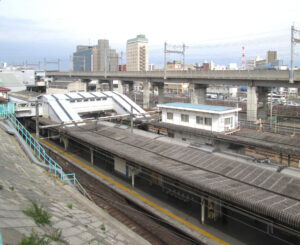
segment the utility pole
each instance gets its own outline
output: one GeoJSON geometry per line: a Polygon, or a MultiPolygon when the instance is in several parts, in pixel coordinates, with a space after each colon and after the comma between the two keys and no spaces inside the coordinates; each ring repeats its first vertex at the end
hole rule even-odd
{"type": "Polygon", "coordinates": [[[294,25],[292,25],[291,28],[291,53],[290,74],[289,83],[294,83],[294,45],[295,47],[296,43],[300,43],[300,39],[299,38],[295,38],[295,33],[300,33],[300,30],[296,30],[294,27],[294,25]]]}
{"type": "Polygon", "coordinates": [[[104,47],[104,76],[106,79],[107,75],[106,74],[107,70],[106,66],[107,60],[106,47],[104,47]]]}
{"type": "MultiPolygon", "coordinates": [[[[167,42],[165,42],[164,45],[164,79],[166,79],[167,63],[167,53],[173,53],[182,55],[182,60],[183,70],[185,67],[185,51],[187,47],[184,43],[182,46],[182,49],[180,50],[178,50],[178,46],[170,46],[174,49],[167,49],[167,42]]],[[[180,47],[181,49],[181,46],[180,47]]]]}
{"type": "Polygon", "coordinates": [[[44,70],[45,72],[47,68],[47,64],[56,64],[58,69],[59,72],[60,70],[60,60],[58,57],[57,61],[47,61],[45,57],[44,59],[44,70]]]}
{"type": "Polygon", "coordinates": [[[166,79],[166,72],[167,66],[166,68],[167,64],[167,56],[166,58],[167,50],[167,44],[165,41],[164,46],[164,79],[166,79]]]}
{"type": "Polygon", "coordinates": [[[270,108],[270,129],[272,129],[272,117],[273,103],[273,86],[271,89],[271,93],[270,108]]]}
{"type": "Polygon", "coordinates": [[[183,70],[185,67],[185,52],[186,46],[187,45],[183,44],[183,49],[182,53],[183,59],[183,70]]]}
{"type": "Polygon", "coordinates": [[[38,142],[39,140],[39,102],[37,97],[36,102],[36,138],[38,142]]]}
{"type": "Polygon", "coordinates": [[[133,106],[131,106],[130,121],[131,119],[131,133],[133,133],[133,106]]]}

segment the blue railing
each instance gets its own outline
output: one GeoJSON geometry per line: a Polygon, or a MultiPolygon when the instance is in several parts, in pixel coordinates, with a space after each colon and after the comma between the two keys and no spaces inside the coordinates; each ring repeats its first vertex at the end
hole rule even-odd
{"type": "Polygon", "coordinates": [[[12,113],[14,112],[14,105],[12,104],[2,104],[4,105],[0,105],[0,116],[7,118],[13,125],[17,131],[22,137],[32,150],[38,159],[45,162],[48,166],[49,168],[49,172],[53,173],[56,177],[59,177],[62,181],[74,184],[75,185],[78,181],[76,180],[75,173],[67,174],[64,173],[62,167],[48,155],[44,149],[39,143],[28,131],[17,119],[12,113]]]}

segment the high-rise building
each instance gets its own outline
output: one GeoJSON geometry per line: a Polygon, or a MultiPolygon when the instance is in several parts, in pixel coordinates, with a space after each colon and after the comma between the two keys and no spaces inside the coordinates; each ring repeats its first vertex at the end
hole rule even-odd
{"type": "Polygon", "coordinates": [[[247,60],[246,63],[246,70],[254,70],[255,66],[256,66],[256,61],[254,60],[247,60]]]}
{"type": "Polygon", "coordinates": [[[103,72],[104,71],[118,71],[118,55],[115,49],[111,49],[109,45],[109,41],[102,39],[98,40],[98,44],[94,46],[85,46],[81,45],[77,46],[76,52],[73,55],[73,70],[78,72],[83,71],[103,72]]]}
{"type": "Polygon", "coordinates": [[[267,63],[271,63],[275,61],[276,59],[277,61],[277,51],[268,51],[267,54],[267,63]]]}
{"type": "Polygon", "coordinates": [[[92,71],[92,63],[91,56],[92,58],[93,47],[91,46],[87,46],[79,45],[78,47],[77,45],[76,51],[77,52],[73,53],[73,70],[77,72],[88,72],[92,71]]]}
{"type": "Polygon", "coordinates": [[[136,38],[130,39],[127,41],[126,54],[126,65],[127,71],[147,71],[148,69],[148,39],[144,36],[146,35],[137,35],[137,37],[136,38]]]}

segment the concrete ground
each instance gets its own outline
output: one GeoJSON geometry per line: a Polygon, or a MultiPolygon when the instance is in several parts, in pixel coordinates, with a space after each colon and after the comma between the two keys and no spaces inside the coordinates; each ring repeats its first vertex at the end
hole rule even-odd
{"type": "Polygon", "coordinates": [[[49,173],[37,166],[32,164],[25,155],[15,139],[0,128],[0,143],[1,147],[0,158],[0,245],[2,234],[3,245],[18,244],[24,236],[29,236],[33,231],[38,233],[41,238],[45,234],[51,235],[56,230],[63,232],[61,238],[62,242],[51,242],[51,244],[68,244],[72,245],[91,244],[114,244],[118,245],[133,244],[150,244],[142,238],[84,197],[71,187],[49,175],[49,173]],[[51,216],[50,225],[38,226],[31,217],[26,216],[22,211],[32,206],[32,200],[42,206],[51,216]]]}

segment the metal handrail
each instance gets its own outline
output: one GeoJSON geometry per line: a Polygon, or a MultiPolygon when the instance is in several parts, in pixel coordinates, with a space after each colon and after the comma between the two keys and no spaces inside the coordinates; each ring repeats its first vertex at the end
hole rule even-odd
{"type": "Polygon", "coordinates": [[[76,178],[75,173],[64,174],[62,167],[54,160],[48,155],[43,147],[36,138],[32,136],[29,132],[18,120],[13,114],[14,112],[14,104],[8,104],[4,105],[0,105],[0,116],[8,119],[13,125],[19,134],[25,141],[29,146],[40,161],[44,161],[49,166],[49,172],[54,174],[55,176],[60,178],[62,181],[74,186],[85,196],[87,196],[90,200],[91,198],[83,187],[76,178]]]}
{"type": "Polygon", "coordinates": [[[49,172],[53,173],[55,176],[60,178],[61,180],[70,184],[71,183],[75,185],[76,181],[75,173],[67,174],[64,173],[62,167],[46,153],[45,149],[42,147],[35,137],[32,136],[23,125],[19,122],[15,116],[10,113],[6,113],[5,117],[10,120],[10,121],[16,129],[17,131],[22,137],[29,146],[40,161],[44,161],[49,167],[49,172]]]}

